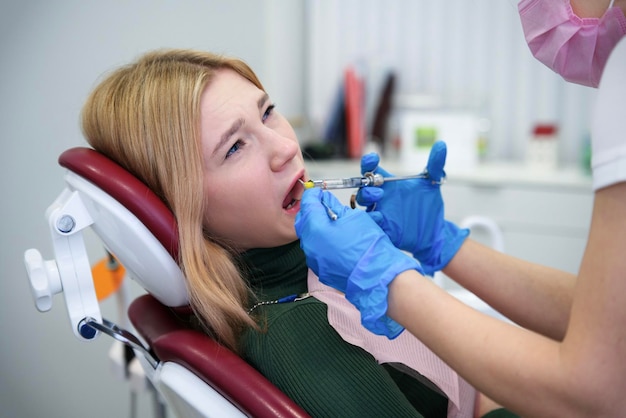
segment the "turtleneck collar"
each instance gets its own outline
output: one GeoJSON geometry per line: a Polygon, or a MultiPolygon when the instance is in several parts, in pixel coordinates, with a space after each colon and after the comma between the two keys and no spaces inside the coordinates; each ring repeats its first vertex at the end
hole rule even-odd
{"type": "Polygon", "coordinates": [[[301,249],[299,239],[289,244],[273,248],[250,249],[241,255],[244,276],[259,300],[277,299],[289,295],[307,292],[307,277],[308,269],[304,253],[301,249]]]}

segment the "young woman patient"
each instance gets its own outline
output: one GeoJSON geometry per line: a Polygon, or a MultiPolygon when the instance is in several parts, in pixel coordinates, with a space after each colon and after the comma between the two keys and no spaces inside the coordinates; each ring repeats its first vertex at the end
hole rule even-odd
{"type": "Polygon", "coordinates": [[[187,280],[191,304],[206,331],[224,345],[238,353],[313,416],[369,417],[472,416],[493,410],[489,416],[511,416],[485,399],[475,408],[474,391],[442,362],[437,363],[438,371],[427,380],[420,366],[380,358],[380,352],[420,345],[410,334],[389,342],[385,337],[383,350],[369,348],[356,331],[348,338],[329,322],[329,312],[357,330],[360,315],[344,315],[336,293],[319,285],[314,290],[308,289],[309,271],[293,226],[303,191],[300,180],[308,180],[302,154],[293,128],[278,111],[252,70],[243,61],[192,50],[165,50],[152,52],[106,76],[89,96],[82,113],[82,129],[90,145],[120,164],[148,185],[172,210],[178,222],[180,242],[180,266],[187,280]],[[437,375],[454,376],[452,389],[435,382],[437,375]],[[320,300],[325,292],[329,306],[320,300]],[[311,297],[294,297],[309,292],[311,297]]]}

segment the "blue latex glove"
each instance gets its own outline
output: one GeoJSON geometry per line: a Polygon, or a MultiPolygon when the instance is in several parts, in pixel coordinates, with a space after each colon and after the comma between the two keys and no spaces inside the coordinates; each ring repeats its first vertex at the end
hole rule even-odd
{"type": "Polygon", "coordinates": [[[387,304],[388,286],[400,272],[412,269],[422,272],[418,262],[395,247],[387,236],[365,211],[350,209],[339,202],[332,193],[315,188],[305,191],[301,201],[301,208],[295,219],[295,228],[302,248],[305,252],[308,266],[316,273],[321,282],[345,293],[346,297],[360,311],[362,325],[375,334],[384,335],[391,339],[397,337],[403,330],[402,326],[386,316],[387,304]],[[333,221],[329,215],[328,208],[337,215],[337,219],[333,221]]]}
{"type": "MultiPolygon", "coordinates": [[[[439,141],[432,146],[427,165],[427,171],[430,178],[424,179],[415,179],[384,183],[381,187],[362,187],[357,194],[357,202],[361,205],[366,206],[369,214],[390,238],[397,247],[412,253],[420,262],[426,274],[430,276],[445,267],[457,252],[469,233],[468,229],[461,229],[452,223],[444,219],[444,205],[440,189],[440,182],[445,176],[444,168],[447,150],[445,142],[439,141]]],[[[373,152],[362,157],[361,166],[362,173],[371,172],[378,173],[385,177],[393,176],[378,166],[379,156],[373,152]]]]}

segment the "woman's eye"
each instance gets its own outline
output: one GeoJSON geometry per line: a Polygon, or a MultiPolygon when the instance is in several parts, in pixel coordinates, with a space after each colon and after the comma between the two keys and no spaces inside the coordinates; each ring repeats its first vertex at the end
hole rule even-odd
{"type": "Polygon", "coordinates": [[[275,108],[275,104],[270,104],[272,105],[269,105],[265,112],[264,112],[262,120],[264,122],[270,117],[273,112],[273,111],[275,108]]]}
{"type": "Polygon", "coordinates": [[[225,159],[226,159],[230,158],[233,154],[240,150],[244,145],[243,141],[241,140],[237,140],[231,147],[227,152],[225,159]]]}

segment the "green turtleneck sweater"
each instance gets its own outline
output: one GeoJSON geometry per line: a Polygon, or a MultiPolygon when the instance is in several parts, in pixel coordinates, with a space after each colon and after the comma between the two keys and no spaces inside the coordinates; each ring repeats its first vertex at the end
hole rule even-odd
{"type": "MultiPolygon", "coordinates": [[[[378,364],[374,357],[361,348],[345,342],[328,322],[326,305],[312,296],[301,301],[257,306],[252,313],[257,318],[262,332],[247,331],[241,341],[242,356],[278,387],[314,417],[431,417],[446,417],[447,399],[423,385],[417,380],[391,367],[378,364]]],[[[257,302],[277,300],[289,295],[307,292],[307,267],[305,257],[297,242],[277,248],[252,250],[245,253],[243,258],[250,284],[258,298],[257,302]]]]}

